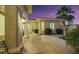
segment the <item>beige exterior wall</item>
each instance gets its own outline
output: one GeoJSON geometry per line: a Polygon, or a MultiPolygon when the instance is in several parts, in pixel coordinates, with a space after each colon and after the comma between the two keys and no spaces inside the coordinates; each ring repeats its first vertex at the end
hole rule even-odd
{"type": "Polygon", "coordinates": [[[27,29],[28,27],[27,31],[30,33],[33,33],[31,32],[35,29],[38,29],[38,25],[39,25],[37,21],[29,20],[27,22],[27,27],[28,25],[27,29]]]}
{"type": "Polygon", "coordinates": [[[5,6],[4,5],[0,5],[0,11],[5,12],[5,6]]]}
{"type": "Polygon", "coordinates": [[[18,33],[17,31],[18,35],[17,34],[18,39],[16,40],[18,41],[17,45],[18,43],[18,47],[22,42],[23,34],[23,29],[22,18],[21,19],[20,15],[18,11],[18,17],[17,21],[18,19],[17,25],[18,23],[18,33]]]}
{"type": "Polygon", "coordinates": [[[72,30],[77,28],[77,25],[73,24],[73,25],[68,26],[68,30],[69,32],[72,31],[72,30]]]}
{"type": "Polygon", "coordinates": [[[28,5],[27,4],[26,9],[28,13],[32,13],[32,6],[30,5],[28,5]]]}
{"type": "Polygon", "coordinates": [[[17,22],[18,24],[17,17],[17,12],[16,14],[17,10],[16,6],[8,5],[10,6],[5,6],[5,40],[8,47],[9,53],[15,53],[17,48],[17,29],[18,31],[17,22]]]}
{"type": "MultiPolygon", "coordinates": [[[[17,51],[17,49],[20,45],[22,42],[23,37],[23,33],[24,29],[23,31],[24,22],[23,24],[23,19],[28,20],[27,18],[28,18],[27,14],[30,13],[26,11],[28,10],[25,10],[25,7],[21,5],[22,6],[10,5],[6,5],[5,8],[5,40],[7,44],[9,52],[10,53],[17,53],[20,51],[17,51]],[[18,10],[19,10],[19,11],[18,12],[18,10]]],[[[26,28],[25,26],[24,28],[26,28]]]]}
{"type": "Polygon", "coordinates": [[[18,9],[17,15],[18,13],[18,46],[22,43],[23,39],[23,37],[26,33],[27,26],[26,28],[26,25],[28,24],[25,24],[28,19],[28,12],[25,8],[24,10],[24,6],[18,6],[17,10],[18,9]]]}
{"type": "Polygon", "coordinates": [[[40,33],[43,33],[45,28],[51,28],[52,29],[52,32],[55,32],[55,31],[58,28],[64,29],[64,26],[62,26],[61,22],[63,21],[59,19],[50,19],[50,18],[36,18],[36,19],[33,19],[34,20],[30,19],[30,20],[28,20],[30,26],[32,26],[32,29],[38,29],[40,33]],[[51,25],[51,23],[55,23],[52,25],[52,27],[50,26],[51,25]],[[52,28],[53,27],[53,28],[52,28]]]}

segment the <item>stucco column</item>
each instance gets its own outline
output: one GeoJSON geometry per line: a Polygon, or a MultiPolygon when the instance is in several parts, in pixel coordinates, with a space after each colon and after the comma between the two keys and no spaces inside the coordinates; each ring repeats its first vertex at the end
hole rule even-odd
{"type": "Polygon", "coordinates": [[[7,6],[6,4],[5,9],[5,40],[8,47],[9,53],[16,53],[17,45],[18,36],[17,33],[18,28],[17,25],[18,24],[17,17],[18,19],[17,14],[17,6],[13,6],[11,5],[7,6]]]}
{"type": "Polygon", "coordinates": [[[38,25],[38,29],[40,35],[41,33],[41,22],[39,20],[38,25]]]}
{"type": "Polygon", "coordinates": [[[67,35],[66,29],[65,20],[63,24],[64,24],[64,39],[66,39],[66,33],[67,35]]]}

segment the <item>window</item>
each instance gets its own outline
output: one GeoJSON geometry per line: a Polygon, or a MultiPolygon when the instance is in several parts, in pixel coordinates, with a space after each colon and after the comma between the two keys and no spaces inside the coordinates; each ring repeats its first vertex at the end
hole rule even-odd
{"type": "Polygon", "coordinates": [[[50,28],[54,30],[55,28],[55,23],[50,23],[50,28]]]}

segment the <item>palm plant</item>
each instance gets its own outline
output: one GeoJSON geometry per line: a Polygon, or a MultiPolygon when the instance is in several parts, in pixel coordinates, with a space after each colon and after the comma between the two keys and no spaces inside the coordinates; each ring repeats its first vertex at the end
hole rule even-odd
{"type": "Polygon", "coordinates": [[[72,10],[71,6],[62,6],[58,11],[56,14],[58,16],[55,18],[60,19],[64,19],[65,20],[64,23],[63,21],[64,27],[64,39],[66,36],[68,31],[66,30],[69,29],[65,26],[65,22],[66,21],[67,21],[69,26],[73,21],[73,20],[75,17],[74,18],[73,13],[76,13],[72,10]]]}
{"type": "Polygon", "coordinates": [[[72,10],[71,6],[62,6],[58,11],[56,15],[58,16],[55,18],[62,19],[66,19],[64,20],[68,21],[69,24],[71,24],[71,23],[75,17],[71,14],[76,13],[72,10]]]}

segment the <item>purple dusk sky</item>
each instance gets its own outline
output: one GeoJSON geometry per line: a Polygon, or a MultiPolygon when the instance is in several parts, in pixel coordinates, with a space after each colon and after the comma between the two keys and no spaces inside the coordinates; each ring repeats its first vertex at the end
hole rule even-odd
{"type": "MultiPolygon", "coordinates": [[[[32,14],[29,14],[29,18],[32,19],[33,18],[34,19],[38,17],[42,17],[51,18],[55,18],[56,16],[57,10],[61,7],[63,6],[61,5],[33,5],[32,8],[32,14]]],[[[74,22],[72,23],[77,24],[79,24],[79,5],[72,5],[72,7],[75,12],[73,15],[75,16],[74,22]]]]}

